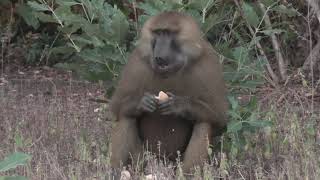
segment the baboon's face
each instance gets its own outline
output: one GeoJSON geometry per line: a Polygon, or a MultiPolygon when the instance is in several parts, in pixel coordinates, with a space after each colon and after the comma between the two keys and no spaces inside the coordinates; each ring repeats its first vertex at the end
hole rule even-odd
{"type": "Polygon", "coordinates": [[[154,71],[155,72],[163,77],[168,77],[168,75],[173,74],[177,72],[184,67],[184,66],[187,62],[187,58],[186,57],[183,53],[181,49],[181,47],[177,40],[177,32],[175,32],[165,29],[163,29],[153,30],[152,35],[151,45],[152,49],[152,56],[150,60],[151,62],[150,61],[151,66],[154,71]]]}

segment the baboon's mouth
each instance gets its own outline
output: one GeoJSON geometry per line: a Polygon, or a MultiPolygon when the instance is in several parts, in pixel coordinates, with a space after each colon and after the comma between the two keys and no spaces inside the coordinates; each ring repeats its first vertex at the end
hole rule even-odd
{"type": "Polygon", "coordinates": [[[162,70],[165,70],[169,68],[168,64],[161,64],[163,65],[158,65],[158,68],[162,70]]]}
{"type": "Polygon", "coordinates": [[[161,58],[156,58],[156,65],[157,65],[159,69],[166,69],[170,67],[168,67],[169,65],[169,61],[165,59],[161,58]]]}

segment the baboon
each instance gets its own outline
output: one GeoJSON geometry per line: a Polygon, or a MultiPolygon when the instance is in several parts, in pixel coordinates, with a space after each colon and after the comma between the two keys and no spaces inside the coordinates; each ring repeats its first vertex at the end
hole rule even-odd
{"type": "Polygon", "coordinates": [[[226,112],[227,108],[225,84],[223,78],[222,67],[216,53],[208,42],[202,38],[202,32],[193,18],[182,13],[169,11],[152,17],[143,25],[137,47],[130,56],[128,61],[123,70],[110,104],[111,110],[116,117],[116,123],[111,136],[111,167],[116,168],[128,164],[130,159],[135,161],[146,145],[150,151],[158,154],[158,145],[160,141],[160,151],[171,160],[176,160],[178,150],[181,154],[183,171],[187,173],[195,166],[201,166],[204,160],[208,160],[208,147],[213,137],[219,135],[227,123],[226,112]],[[156,97],[160,91],[166,92],[170,98],[165,101],[159,101],[156,97]]]}

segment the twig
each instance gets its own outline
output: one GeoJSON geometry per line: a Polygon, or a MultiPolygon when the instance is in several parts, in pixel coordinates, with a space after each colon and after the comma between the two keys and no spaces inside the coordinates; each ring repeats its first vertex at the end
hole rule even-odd
{"type": "MultiPolygon", "coordinates": [[[[312,101],[311,102],[311,111],[313,117],[314,109],[314,68],[313,63],[310,63],[311,80],[312,95],[311,96],[312,101]]],[[[313,48],[312,37],[313,35],[311,31],[311,21],[310,16],[311,18],[310,11],[310,4],[308,4],[308,11],[307,20],[309,36],[309,48],[311,51],[311,53],[313,48]]],[[[314,59],[313,55],[312,57],[311,55],[311,59],[314,59]]],[[[318,122],[319,124],[319,121],[318,122]]]]}
{"type": "Polygon", "coordinates": [[[49,50],[46,60],[46,66],[48,63],[49,59],[52,52],[53,47],[59,36],[61,32],[61,30],[59,30],[56,36],[55,37],[55,38],[52,42],[49,48],[49,50]]]}
{"type": "Polygon", "coordinates": [[[1,76],[0,77],[2,78],[4,74],[4,54],[5,42],[4,38],[1,38],[1,76]]]}
{"type": "MultiPolygon", "coordinates": [[[[56,20],[63,29],[64,25],[62,21],[56,14],[53,8],[44,0],[42,0],[42,2],[45,6],[46,4],[46,6],[52,14],[56,20]]],[[[80,52],[80,49],[75,43],[71,37],[71,34],[66,34],[66,35],[72,44],[73,48],[74,47],[77,52],[80,52]]]]}
{"type": "Polygon", "coordinates": [[[320,62],[320,40],[319,38],[318,42],[311,51],[309,55],[303,65],[303,70],[308,70],[309,68],[309,71],[311,66],[316,64],[319,60],[320,62]]]}
{"type": "MultiPolygon", "coordinates": [[[[272,45],[275,51],[277,62],[278,60],[278,64],[281,78],[284,82],[287,78],[287,66],[284,59],[280,49],[280,45],[279,44],[278,39],[275,34],[272,33],[270,36],[271,36],[272,45]]],[[[259,1],[258,0],[258,4],[262,12],[266,14],[265,15],[264,21],[267,28],[267,29],[271,30],[272,29],[272,25],[270,19],[270,18],[267,13],[265,8],[264,4],[263,4],[259,1]]]]}
{"type": "Polygon", "coordinates": [[[271,80],[268,81],[273,85],[271,86],[277,87],[277,86],[279,82],[279,80],[277,76],[274,72],[265,53],[260,42],[257,42],[256,44],[261,55],[265,58],[266,62],[266,66],[267,70],[268,71],[270,76],[271,76],[271,80]]]}
{"type": "MultiPolygon", "coordinates": [[[[277,76],[272,69],[272,68],[267,57],[265,52],[264,51],[260,42],[256,42],[256,45],[260,53],[266,60],[266,68],[268,72],[271,77],[271,79],[270,80],[266,79],[271,83],[272,86],[277,87],[279,80],[277,76]]],[[[240,14],[243,18],[243,11],[238,1],[239,0],[234,0],[234,1],[240,12],[240,14]]],[[[246,20],[247,29],[248,28],[252,36],[255,36],[255,32],[246,20]]]]}
{"type": "Polygon", "coordinates": [[[5,51],[11,41],[11,39],[15,33],[12,33],[12,28],[14,13],[13,6],[11,2],[10,4],[10,18],[5,32],[3,37],[0,37],[1,43],[1,75],[0,77],[2,78],[4,74],[4,73],[5,51]]]}
{"type": "Polygon", "coordinates": [[[320,0],[306,0],[307,3],[311,6],[313,10],[316,14],[316,16],[320,24],[320,10],[319,3],[316,2],[320,0]]]}
{"type": "Polygon", "coordinates": [[[134,12],[134,24],[136,32],[136,35],[140,34],[139,33],[138,19],[137,4],[136,0],[132,1],[132,8],[134,12]]]}
{"type": "MultiPolygon", "coordinates": [[[[66,180],[67,180],[67,178],[64,173],[63,173],[61,169],[58,168],[57,164],[57,160],[55,159],[54,158],[52,154],[48,154],[50,153],[46,150],[45,149],[44,153],[46,156],[46,158],[50,165],[50,168],[52,168],[52,170],[57,172],[60,176],[61,179],[66,180]]],[[[41,144],[42,146],[44,145],[42,144],[41,144]]]]}
{"type": "Polygon", "coordinates": [[[91,24],[93,19],[90,18],[87,12],[84,4],[82,0],[81,3],[80,3],[84,13],[85,13],[85,15],[88,21],[90,21],[91,24]]]}
{"type": "Polygon", "coordinates": [[[89,101],[100,103],[105,103],[106,104],[110,103],[110,100],[106,99],[100,99],[90,98],[89,101]]]}

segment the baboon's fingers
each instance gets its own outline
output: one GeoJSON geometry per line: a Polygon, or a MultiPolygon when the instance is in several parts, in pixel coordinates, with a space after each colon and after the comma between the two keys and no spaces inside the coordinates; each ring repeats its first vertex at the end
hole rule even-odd
{"type": "Polygon", "coordinates": [[[154,106],[156,106],[157,102],[158,101],[154,98],[153,94],[152,96],[146,96],[144,99],[144,103],[154,106]]]}

